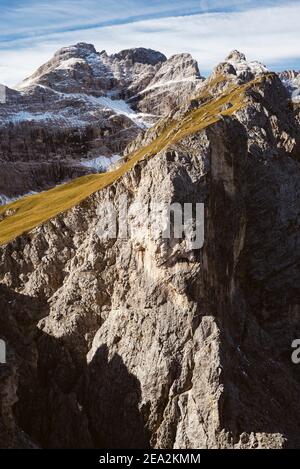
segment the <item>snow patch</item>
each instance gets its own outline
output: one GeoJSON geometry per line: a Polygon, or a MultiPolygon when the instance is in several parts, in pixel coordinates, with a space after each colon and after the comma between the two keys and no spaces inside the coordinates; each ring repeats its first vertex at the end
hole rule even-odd
{"type": "Polygon", "coordinates": [[[35,85],[36,85],[36,79],[34,78],[27,78],[22,82],[18,84],[15,87],[15,89],[20,91],[24,89],[29,88],[35,85]]]}
{"type": "Polygon", "coordinates": [[[104,64],[99,55],[100,54],[94,53],[92,53],[86,57],[86,61],[91,68],[93,72],[94,75],[98,77],[101,76],[105,76],[106,79],[113,79],[114,77],[113,73],[110,66],[108,64],[104,64]]]}
{"type": "Polygon", "coordinates": [[[293,102],[296,103],[300,103],[300,94],[299,77],[295,77],[297,78],[292,78],[290,79],[284,78],[281,80],[284,86],[285,86],[289,93],[293,102]]]}
{"type": "MultiPolygon", "coordinates": [[[[101,108],[112,111],[118,115],[124,115],[134,122],[137,126],[143,129],[151,127],[152,124],[147,122],[147,118],[153,118],[153,115],[142,113],[137,113],[123,100],[116,100],[106,96],[98,97],[81,93],[65,93],[54,90],[44,85],[37,84],[37,87],[47,90],[60,97],[58,99],[74,99],[83,101],[88,105],[93,106],[92,112],[95,108],[101,108]]],[[[62,124],[76,126],[84,126],[88,125],[88,120],[80,119],[75,115],[70,115],[67,108],[60,112],[31,113],[27,111],[21,111],[11,116],[4,117],[1,123],[11,122],[16,123],[27,121],[32,121],[39,122],[44,121],[61,122],[62,124]]],[[[24,88],[28,86],[24,82],[23,86],[24,88]]]]}
{"type": "Polygon", "coordinates": [[[239,76],[245,72],[250,72],[254,74],[256,76],[258,75],[269,71],[267,67],[261,63],[256,61],[249,62],[246,60],[239,59],[241,60],[236,61],[232,60],[228,60],[228,64],[229,63],[235,68],[237,76],[239,76]]]}
{"type": "Polygon", "coordinates": [[[46,122],[53,123],[70,127],[84,127],[88,125],[88,121],[81,120],[76,116],[68,114],[68,109],[66,109],[65,112],[57,113],[53,112],[37,113],[33,113],[26,111],[20,111],[16,113],[9,116],[5,116],[1,118],[0,125],[1,126],[12,123],[13,124],[18,124],[24,122],[46,122]]]}
{"type": "Polygon", "coordinates": [[[106,156],[99,156],[89,160],[85,160],[81,161],[81,165],[95,170],[98,172],[104,172],[108,171],[111,166],[120,160],[121,156],[117,154],[115,154],[110,157],[106,156]]]}
{"type": "Polygon", "coordinates": [[[53,119],[54,115],[52,113],[48,112],[42,113],[38,113],[34,114],[26,111],[19,111],[19,112],[13,115],[9,118],[9,122],[17,123],[25,121],[37,121],[37,122],[46,120],[53,119]]]}
{"type": "Polygon", "coordinates": [[[123,100],[113,100],[108,97],[101,97],[99,98],[95,98],[103,107],[114,111],[114,113],[120,115],[124,115],[130,119],[137,124],[141,128],[145,128],[150,126],[145,122],[144,118],[148,116],[147,114],[143,113],[138,113],[134,112],[128,104],[123,100]]]}
{"type": "Polygon", "coordinates": [[[56,70],[67,70],[71,68],[77,64],[84,64],[86,63],[83,59],[79,58],[71,58],[61,62],[59,66],[56,67],[56,70]]]}
{"type": "Polygon", "coordinates": [[[193,77],[188,77],[180,79],[165,81],[160,81],[152,85],[150,85],[140,92],[139,95],[142,94],[143,94],[151,90],[163,87],[171,87],[178,84],[186,82],[193,82],[197,80],[197,78],[193,77]]]}
{"type": "Polygon", "coordinates": [[[13,197],[7,197],[6,195],[2,194],[0,194],[0,206],[3,206],[11,203],[23,198],[33,195],[37,194],[37,192],[33,191],[31,191],[27,193],[19,196],[13,197]]]}

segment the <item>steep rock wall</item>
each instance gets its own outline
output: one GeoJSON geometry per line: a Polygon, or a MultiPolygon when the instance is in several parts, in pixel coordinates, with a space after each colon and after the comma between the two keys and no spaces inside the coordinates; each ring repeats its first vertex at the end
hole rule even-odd
{"type": "Polygon", "coordinates": [[[297,159],[297,126],[282,89],[270,94],[277,82],[267,82],[262,90],[258,88],[248,95],[248,105],[236,114],[163,150],[154,157],[140,162],[119,181],[33,231],[0,248],[0,282],[13,306],[2,305],[1,316],[10,354],[15,358],[8,363],[6,372],[14,384],[14,397],[3,401],[2,414],[8,416],[3,422],[11,437],[1,445],[19,446],[22,434],[28,445],[35,444],[42,447],[80,447],[123,448],[146,447],[171,448],[275,448],[299,446],[299,406],[300,374],[290,358],[292,339],[299,337],[299,219],[300,165],[297,159]],[[147,228],[150,210],[158,202],[205,202],[205,245],[196,251],[183,239],[163,240],[160,233],[153,234],[147,228]],[[125,195],[129,200],[129,225],[134,231],[131,237],[99,238],[99,230],[107,221],[102,203],[110,201],[117,206],[125,195]],[[34,306],[30,317],[26,316],[26,302],[30,298],[34,306]],[[268,130],[263,132],[256,122],[269,122],[268,130]],[[23,349],[16,345],[16,334],[22,335],[23,349]]]}

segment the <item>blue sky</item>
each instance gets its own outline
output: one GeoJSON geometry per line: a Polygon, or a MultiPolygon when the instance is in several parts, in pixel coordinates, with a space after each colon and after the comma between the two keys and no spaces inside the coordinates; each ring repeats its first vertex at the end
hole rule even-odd
{"type": "Polygon", "coordinates": [[[291,68],[300,69],[300,1],[266,0],[190,0],[186,1],[168,0],[141,1],[133,0],[112,0],[108,1],[96,0],[27,0],[0,0],[0,82],[12,86],[30,74],[42,63],[52,56],[58,48],[82,41],[94,43],[98,50],[106,49],[110,53],[129,47],[149,47],[160,50],[168,56],[178,52],[190,52],[198,60],[201,73],[206,74],[234,48],[241,50],[251,59],[258,59],[274,69],[291,68]]]}

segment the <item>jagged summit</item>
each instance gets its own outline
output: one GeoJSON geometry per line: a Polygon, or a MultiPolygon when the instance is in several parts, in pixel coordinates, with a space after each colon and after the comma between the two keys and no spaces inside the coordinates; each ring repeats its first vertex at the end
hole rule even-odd
{"type": "Polygon", "coordinates": [[[300,103],[300,71],[291,70],[287,70],[280,73],[279,72],[279,77],[280,77],[284,85],[288,91],[291,97],[292,101],[296,103],[300,103]]]}
{"type": "Polygon", "coordinates": [[[280,71],[279,75],[281,79],[290,79],[294,80],[295,79],[299,79],[300,77],[300,71],[292,70],[286,70],[281,72],[280,71]]]}
{"type": "Polygon", "coordinates": [[[179,80],[201,78],[201,75],[199,69],[198,64],[189,53],[182,53],[173,55],[162,65],[155,78],[161,80],[166,81],[175,79],[179,80]]]}
{"type": "Polygon", "coordinates": [[[237,50],[233,50],[226,58],[225,61],[229,62],[232,61],[237,62],[242,61],[246,61],[246,57],[245,54],[242,53],[237,50]]]}
{"type": "MultiPolygon", "coordinates": [[[[156,65],[167,60],[166,56],[158,51],[148,48],[139,47],[141,48],[132,48],[123,50],[110,56],[114,60],[128,60],[134,63],[138,63],[152,65],[156,65]]],[[[81,58],[85,59],[94,54],[99,56],[99,60],[101,60],[101,56],[106,57],[110,57],[104,49],[99,53],[96,49],[94,45],[88,43],[80,42],[76,44],[64,47],[55,52],[54,57],[64,60],[71,58],[81,58]]]]}
{"type": "Polygon", "coordinates": [[[85,42],[80,42],[74,45],[64,47],[55,52],[54,57],[70,56],[71,57],[85,57],[90,54],[92,53],[96,53],[97,52],[93,44],[83,43],[85,42]]]}
{"type": "Polygon", "coordinates": [[[154,50],[140,47],[142,48],[134,48],[123,50],[117,53],[112,55],[112,59],[123,60],[129,60],[133,63],[139,63],[143,64],[154,65],[153,66],[166,61],[167,59],[165,55],[159,52],[154,50]]]}
{"type": "Polygon", "coordinates": [[[226,77],[231,80],[237,80],[244,83],[249,81],[256,77],[269,71],[266,66],[261,63],[257,61],[248,61],[244,53],[237,51],[239,50],[234,50],[225,58],[224,62],[222,62],[213,70],[212,77],[214,77],[222,75],[226,77]]]}
{"type": "Polygon", "coordinates": [[[245,81],[248,81],[261,74],[268,72],[267,67],[261,63],[257,61],[247,61],[245,54],[242,53],[234,49],[229,55],[226,60],[230,64],[232,65],[235,70],[236,75],[241,79],[245,81]]]}
{"type": "MultiPolygon", "coordinates": [[[[201,77],[197,63],[190,54],[178,54],[167,59],[165,55],[155,50],[144,48],[137,48],[127,49],[110,55],[104,50],[98,53],[93,44],[80,43],[59,49],[50,60],[43,65],[30,77],[25,80],[19,87],[22,90],[39,85],[45,86],[58,92],[69,93],[85,93],[100,96],[108,93],[116,99],[121,98],[129,99],[136,95],[143,96],[146,89],[149,97],[149,86],[156,88],[168,82],[169,86],[180,81],[196,81],[201,77]]],[[[148,106],[142,106],[144,112],[153,111],[153,103],[148,106]]],[[[192,91],[189,85],[183,94],[192,91]]],[[[159,113],[161,113],[161,104],[157,102],[159,106],[159,113]]]]}

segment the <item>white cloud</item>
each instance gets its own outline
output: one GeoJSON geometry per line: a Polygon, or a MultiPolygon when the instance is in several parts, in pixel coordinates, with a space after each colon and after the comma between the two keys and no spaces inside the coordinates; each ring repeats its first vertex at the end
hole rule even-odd
{"type": "Polygon", "coordinates": [[[81,41],[94,43],[98,50],[106,49],[109,53],[131,47],[150,47],[161,51],[168,55],[180,52],[190,52],[199,62],[200,70],[206,72],[216,65],[233,49],[238,49],[242,51],[251,59],[257,59],[267,64],[278,65],[283,61],[287,61],[300,69],[300,52],[299,48],[300,38],[299,22],[300,18],[300,4],[293,2],[278,7],[254,9],[246,11],[223,13],[210,13],[199,15],[148,20],[116,26],[107,27],[53,34],[22,43],[22,48],[17,47],[18,43],[12,44],[10,50],[2,50],[0,54],[0,82],[13,85],[34,71],[36,67],[51,57],[54,51],[63,46],[81,41]]]}
{"type": "Polygon", "coordinates": [[[61,0],[28,0],[24,2],[9,0],[1,0],[0,33],[0,38],[6,34],[10,36],[23,35],[30,37],[49,32],[57,32],[63,28],[76,28],[76,24],[82,28],[89,28],[98,23],[102,24],[108,21],[116,22],[123,21],[127,23],[131,22],[138,18],[149,19],[165,15],[172,16],[183,14],[202,13],[220,10],[254,7],[262,3],[266,4],[270,3],[274,4],[283,2],[285,0],[186,0],[182,3],[182,0],[112,0],[108,2],[104,0],[61,0]]]}

